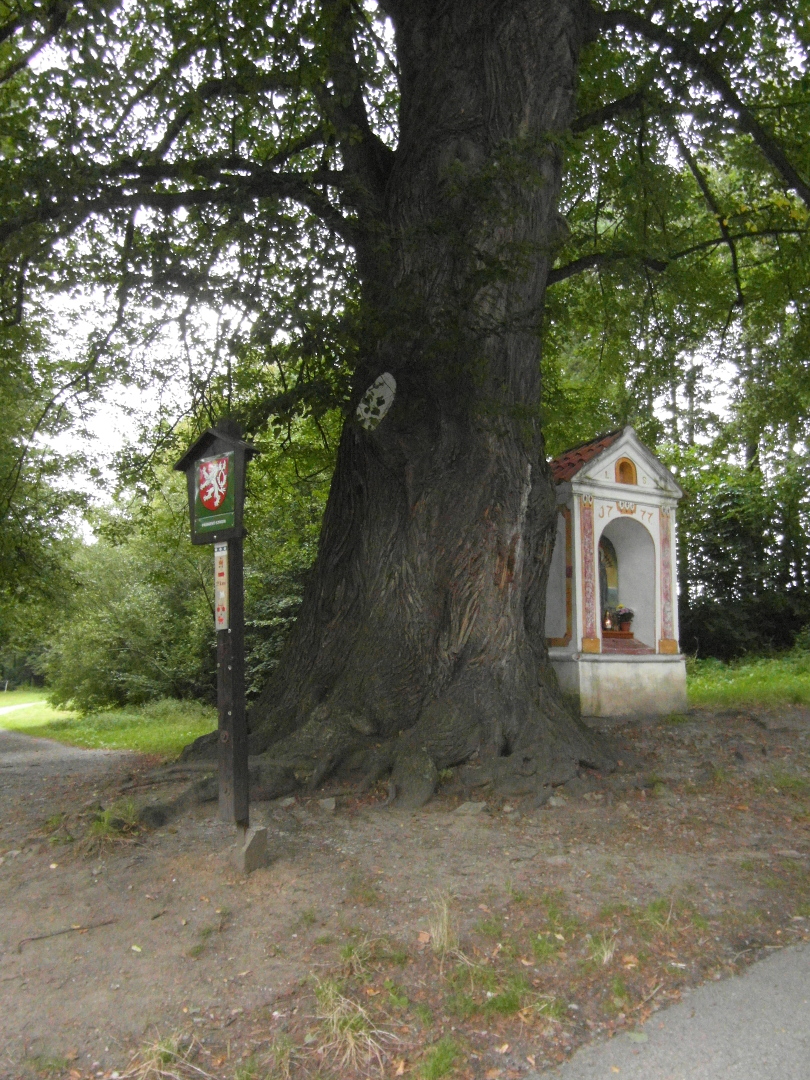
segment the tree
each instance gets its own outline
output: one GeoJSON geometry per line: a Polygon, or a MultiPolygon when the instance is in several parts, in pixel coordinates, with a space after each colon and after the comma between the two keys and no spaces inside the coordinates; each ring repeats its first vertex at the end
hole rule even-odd
{"type": "MultiPolygon", "coordinates": [[[[611,753],[562,707],[544,647],[544,591],[556,512],[545,456],[540,348],[547,285],[565,286],[574,274],[607,270],[647,284],[648,384],[652,393],[656,365],[671,370],[690,331],[660,335],[653,276],[667,276],[671,328],[693,307],[718,337],[743,305],[740,266],[782,245],[782,265],[800,263],[809,202],[804,59],[807,5],[661,3],[620,8],[569,0],[384,0],[380,8],[352,0],[198,0],[181,8],[153,0],[104,9],[72,4],[39,57],[52,50],[46,73],[24,62],[51,28],[47,8],[7,26],[10,120],[16,152],[3,164],[5,280],[33,293],[53,284],[54,267],[106,289],[109,330],[87,367],[171,317],[193,338],[193,310],[219,309],[220,380],[194,375],[201,414],[221,394],[256,432],[268,419],[342,406],[346,416],[316,562],[283,663],[251,713],[253,749],[275,762],[282,787],[293,772],[315,783],[337,767],[362,767],[370,780],[390,770],[400,800],[418,804],[434,789],[436,770],[478,755],[490,779],[510,792],[531,792],[582,763],[610,767],[611,753]],[[382,372],[396,379],[395,404],[377,427],[359,422],[356,406],[382,372]],[[257,358],[286,383],[281,393],[239,392],[240,370],[257,358]],[[706,296],[694,277],[702,261],[712,282],[726,261],[733,302],[706,296]],[[729,179],[737,217],[728,215],[714,186],[718,174],[729,179]]],[[[564,350],[559,306],[545,336],[564,350]]]]}

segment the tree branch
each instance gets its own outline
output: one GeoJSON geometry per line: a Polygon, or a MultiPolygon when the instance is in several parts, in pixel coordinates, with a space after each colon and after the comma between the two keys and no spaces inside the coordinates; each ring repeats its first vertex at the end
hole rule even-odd
{"type": "Polygon", "coordinates": [[[732,237],[725,218],[709,186],[707,179],[700,169],[694,157],[678,131],[674,130],[673,135],[680,152],[697,183],[710,210],[714,215],[721,233],[730,253],[737,294],[738,306],[743,307],[745,302],[743,294],[735,241],[732,237]]]}
{"type": "Polygon", "coordinates": [[[701,242],[669,255],[665,258],[656,258],[629,252],[597,252],[582,256],[563,266],[550,271],[547,281],[547,286],[551,286],[587,270],[620,262],[638,262],[647,269],[663,273],[671,263],[693,254],[729,243],[786,235],[799,236],[808,236],[810,230],[799,228],[775,228],[756,232],[732,233],[701,242]]]}
{"type": "Polygon", "coordinates": [[[281,76],[277,73],[267,73],[256,69],[248,75],[233,76],[207,80],[189,92],[179,106],[160,143],[154,152],[155,156],[162,157],[171,146],[188,121],[200,107],[200,105],[222,97],[240,97],[260,93],[292,91],[301,89],[301,79],[296,75],[281,76]]]}
{"type": "Polygon", "coordinates": [[[735,116],[739,127],[749,135],[789,188],[793,189],[810,209],[810,186],[793,165],[773,135],[764,128],[727,79],[701,51],[695,44],[634,11],[618,10],[604,12],[596,9],[594,17],[602,31],[623,29],[657,44],[670,53],[679,64],[692,69],[703,82],[718,94],[725,105],[735,116]]]}
{"type": "Polygon", "coordinates": [[[652,258],[624,252],[601,252],[583,256],[562,267],[550,270],[546,285],[551,286],[587,270],[595,267],[623,261],[638,261],[649,268],[658,272],[662,272],[667,268],[668,262],[652,258]]]}
{"type": "Polygon", "coordinates": [[[645,90],[641,89],[589,112],[576,116],[572,124],[572,131],[577,134],[581,133],[593,127],[599,127],[624,114],[636,111],[643,105],[645,97],[645,90]]]}
{"type": "Polygon", "coordinates": [[[33,11],[10,20],[0,27],[0,43],[14,36],[18,32],[38,21],[44,28],[44,32],[24,54],[0,72],[0,85],[10,80],[16,73],[25,68],[31,59],[53,40],[66,21],[73,0],[54,0],[44,12],[33,11]]]}
{"type": "Polygon", "coordinates": [[[144,164],[130,160],[104,171],[98,179],[85,184],[81,194],[67,182],[57,199],[43,195],[38,205],[0,224],[0,246],[28,226],[64,220],[71,232],[94,214],[117,209],[152,208],[168,213],[184,207],[210,205],[243,206],[262,198],[290,199],[307,208],[349,243],[354,243],[355,227],[317,186],[338,186],[342,175],[325,169],[309,173],[282,173],[238,160],[238,164],[249,168],[248,176],[222,172],[226,164],[237,164],[231,159],[196,162],[196,174],[206,178],[211,186],[177,191],[159,191],[144,188],[144,183],[153,184],[188,177],[188,166],[169,163],[144,164]],[[103,180],[112,176],[124,180],[117,187],[105,187],[103,180]]]}
{"type": "Polygon", "coordinates": [[[322,107],[335,130],[347,174],[353,181],[353,199],[359,209],[363,208],[375,218],[379,218],[387,182],[393,164],[394,154],[371,129],[363,96],[363,81],[355,52],[355,34],[357,23],[357,12],[351,0],[321,0],[324,11],[331,19],[329,39],[331,46],[328,59],[329,78],[335,88],[333,93],[324,86],[315,89],[322,107]]]}

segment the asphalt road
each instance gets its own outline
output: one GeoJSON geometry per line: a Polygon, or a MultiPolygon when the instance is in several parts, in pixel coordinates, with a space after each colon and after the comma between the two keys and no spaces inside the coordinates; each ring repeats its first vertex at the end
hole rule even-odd
{"type": "Polygon", "coordinates": [[[543,1080],[695,1080],[810,1080],[810,945],[782,949],[749,968],[744,974],[694,989],[677,1004],[654,1014],[638,1032],[624,1033],[607,1042],[583,1047],[567,1064],[542,1074],[543,1080]]]}

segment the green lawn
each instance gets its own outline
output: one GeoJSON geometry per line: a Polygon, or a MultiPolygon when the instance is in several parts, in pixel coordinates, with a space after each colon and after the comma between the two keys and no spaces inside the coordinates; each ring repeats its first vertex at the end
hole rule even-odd
{"type": "MultiPolygon", "coordinates": [[[[127,749],[145,753],[154,753],[169,758],[177,756],[182,748],[197,737],[215,729],[217,722],[215,709],[196,702],[184,702],[165,699],[142,706],[99,712],[83,716],[77,713],[53,709],[45,703],[0,714],[0,727],[38,737],[46,737],[69,745],[101,749],[127,749]]],[[[43,701],[43,692],[15,691],[0,695],[0,707],[43,701]]]]}
{"type": "Polygon", "coordinates": [[[47,697],[47,691],[43,689],[4,691],[0,687],[0,708],[8,707],[42,701],[47,697]]]}
{"type": "MultiPolygon", "coordinates": [[[[196,703],[164,699],[143,706],[99,712],[85,716],[67,711],[54,709],[45,703],[46,691],[27,691],[0,692],[0,708],[25,704],[29,706],[0,714],[0,727],[81,747],[105,749],[126,749],[173,758],[192,740],[216,728],[216,709],[196,703]]],[[[784,704],[810,704],[810,654],[796,650],[777,658],[757,658],[725,664],[715,660],[688,661],[688,691],[690,705],[714,708],[768,706],[784,704]]]]}
{"type": "Polygon", "coordinates": [[[689,703],[694,706],[721,707],[770,706],[784,704],[810,704],[810,654],[797,650],[779,657],[745,659],[726,664],[716,660],[687,661],[689,703]]]}

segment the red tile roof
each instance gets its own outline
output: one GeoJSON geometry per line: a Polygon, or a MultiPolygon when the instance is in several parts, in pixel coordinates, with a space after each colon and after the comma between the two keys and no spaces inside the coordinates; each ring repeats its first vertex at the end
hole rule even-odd
{"type": "Polygon", "coordinates": [[[610,446],[622,434],[624,429],[619,429],[568,450],[550,462],[551,473],[555,483],[559,483],[570,480],[581,470],[584,465],[610,446]]]}

